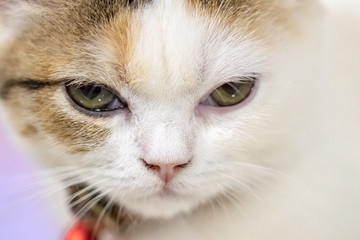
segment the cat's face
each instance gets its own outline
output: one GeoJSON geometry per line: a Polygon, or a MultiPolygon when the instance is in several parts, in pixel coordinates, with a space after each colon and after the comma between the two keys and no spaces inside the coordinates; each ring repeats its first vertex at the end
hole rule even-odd
{"type": "Polygon", "coordinates": [[[170,217],[223,197],[251,193],[250,187],[262,181],[264,172],[259,166],[266,165],[265,149],[270,147],[278,130],[278,107],[283,101],[281,93],[287,84],[276,79],[268,68],[280,35],[291,35],[298,31],[291,15],[305,6],[305,2],[289,1],[205,1],[201,0],[111,1],[52,1],[6,1],[2,7],[5,17],[1,44],[0,69],[1,97],[11,122],[24,141],[42,162],[49,167],[70,167],[67,176],[94,186],[112,200],[145,217],[170,217]]]}

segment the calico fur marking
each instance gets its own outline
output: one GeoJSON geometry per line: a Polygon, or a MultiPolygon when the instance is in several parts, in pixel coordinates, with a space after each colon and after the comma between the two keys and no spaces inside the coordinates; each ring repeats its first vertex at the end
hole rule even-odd
{"type": "Polygon", "coordinates": [[[45,82],[33,80],[26,80],[22,81],[10,81],[6,82],[0,91],[3,99],[11,106],[17,114],[25,114],[21,118],[25,123],[20,125],[21,134],[26,137],[31,137],[40,132],[46,132],[63,144],[68,147],[68,151],[72,153],[76,153],[92,151],[95,148],[101,146],[109,135],[110,131],[104,122],[99,119],[95,120],[79,113],[69,105],[72,109],[65,108],[60,111],[57,104],[53,99],[57,92],[59,82],[45,82]],[[16,112],[19,107],[26,110],[21,112],[16,112]]]}
{"type": "Polygon", "coordinates": [[[95,23],[107,23],[123,12],[124,8],[127,12],[133,11],[139,8],[151,3],[153,0],[107,0],[103,1],[95,0],[90,0],[88,1],[81,1],[78,9],[79,13],[84,13],[86,17],[89,21],[93,21],[95,23]]]}

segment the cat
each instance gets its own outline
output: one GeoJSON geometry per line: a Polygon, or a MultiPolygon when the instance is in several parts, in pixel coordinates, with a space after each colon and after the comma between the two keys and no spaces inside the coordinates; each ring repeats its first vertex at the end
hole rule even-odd
{"type": "Polygon", "coordinates": [[[325,55],[331,47],[326,47],[326,12],[317,2],[308,0],[132,0],[76,0],[72,1],[50,0],[3,0],[0,4],[2,27],[0,41],[0,94],[3,118],[11,125],[17,142],[58,179],[61,191],[50,203],[62,203],[57,212],[65,230],[79,218],[89,222],[94,228],[93,234],[100,240],[221,239],[283,240],[308,239],[359,239],[358,223],[360,193],[356,185],[359,181],[357,120],[359,115],[354,111],[344,112],[342,105],[358,100],[355,96],[356,83],[349,70],[347,80],[353,91],[343,89],[324,63],[330,59],[325,55]],[[336,96],[342,96],[341,101],[337,101],[336,96]]]}

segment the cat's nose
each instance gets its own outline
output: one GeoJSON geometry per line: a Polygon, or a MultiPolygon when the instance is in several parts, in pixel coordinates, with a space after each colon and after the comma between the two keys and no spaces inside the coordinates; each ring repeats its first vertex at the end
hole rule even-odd
{"type": "Polygon", "coordinates": [[[144,163],[147,168],[157,172],[161,180],[166,184],[172,180],[181,169],[186,167],[189,163],[189,161],[180,161],[164,164],[166,163],[160,163],[149,161],[142,159],[144,163]]]}

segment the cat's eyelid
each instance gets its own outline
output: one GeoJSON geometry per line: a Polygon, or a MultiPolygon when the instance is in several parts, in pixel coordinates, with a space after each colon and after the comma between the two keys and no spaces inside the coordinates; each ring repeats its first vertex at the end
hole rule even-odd
{"type": "Polygon", "coordinates": [[[233,77],[235,78],[231,79],[232,80],[224,83],[232,82],[239,83],[249,81],[254,82],[258,81],[261,76],[260,74],[255,74],[255,73],[253,74],[244,75],[239,77],[233,77]]]}
{"type": "Polygon", "coordinates": [[[119,100],[124,101],[125,101],[118,91],[116,90],[112,87],[106,84],[105,84],[90,80],[67,80],[64,85],[66,86],[75,85],[77,89],[78,88],[85,86],[91,85],[98,86],[104,88],[114,94],[119,100]]]}
{"type": "Polygon", "coordinates": [[[205,102],[210,94],[216,89],[227,83],[236,82],[234,83],[246,82],[243,80],[249,80],[255,83],[260,79],[262,75],[259,73],[250,73],[240,76],[235,76],[226,80],[224,80],[220,82],[207,91],[206,94],[201,97],[199,103],[205,102]]]}
{"type": "Polygon", "coordinates": [[[117,89],[125,88],[126,86],[127,85],[120,81],[117,83],[116,84],[111,81],[106,81],[102,79],[92,78],[79,78],[73,77],[75,78],[68,78],[62,82],[66,83],[65,84],[65,85],[72,84],[80,86],[80,87],[83,86],[95,84],[99,86],[105,87],[112,92],[117,95],[120,96],[120,95],[117,89]]]}
{"type": "Polygon", "coordinates": [[[261,77],[263,75],[256,73],[247,73],[249,74],[244,74],[239,76],[235,76],[230,78],[221,80],[221,81],[209,90],[209,94],[210,93],[216,89],[227,83],[231,83],[231,82],[235,83],[239,83],[247,81],[257,82],[261,77]]]}
{"type": "Polygon", "coordinates": [[[255,88],[256,88],[258,79],[260,78],[260,74],[253,73],[251,74],[244,75],[240,77],[234,77],[220,83],[215,87],[214,87],[202,98],[200,100],[198,104],[200,106],[204,106],[216,108],[222,108],[231,109],[238,105],[242,104],[242,103],[247,101],[248,98],[252,96],[255,88]],[[220,104],[214,99],[213,98],[212,94],[218,90],[216,89],[218,89],[226,85],[231,86],[235,91],[236,89],[237,94],[241,92],[239,91],[241,90],[237,91],[237,86],[238,84],[251,85],[251,86],[248,90],[247,94],[245,94],[244,98],[239,100],[238,102],[234,101],[236,102],[231,103],[231,99],[227,104],[220,104]]]}

